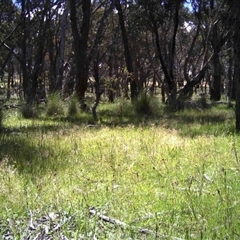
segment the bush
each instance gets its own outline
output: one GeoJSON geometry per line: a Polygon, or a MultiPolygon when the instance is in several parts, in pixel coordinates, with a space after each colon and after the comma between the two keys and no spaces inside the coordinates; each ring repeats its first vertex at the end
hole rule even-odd
{"type": "Polygon", "coordinates": [[[53,116],[64,115],[64,106],[63,102],[59,93],[53,93],[55,94],[51,94],[48,99],[48,102],[46,111],[46,115],[49,116],[53,116]]]}

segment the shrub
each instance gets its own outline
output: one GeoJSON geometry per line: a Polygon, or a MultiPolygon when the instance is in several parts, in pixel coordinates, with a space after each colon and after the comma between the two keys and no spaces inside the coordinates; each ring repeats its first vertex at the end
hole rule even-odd
{"type": "Polygon", "coordinates": [[[64,106],[63,102],[59,93],[53,93],[55,94],[51,94],[48,99],[47,109],[46,110],[46,114],[47,116],[51,116],[64,115],[64,106]]]}

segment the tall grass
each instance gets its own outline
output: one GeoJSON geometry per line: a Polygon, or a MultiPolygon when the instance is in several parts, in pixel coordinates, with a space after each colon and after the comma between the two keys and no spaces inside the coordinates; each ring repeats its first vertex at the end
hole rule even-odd
{"type": "Polygon", "coordinates": [[[58,92],[54,93],[49,96],[47,105],[46,114],[48,116],[60,116],[64,115],[65,111],[65,107],[62,99],[60,93],[56,93],[58,92]]]}
{"type": "Polygon", "coordinates": [[[68,107],[68,116],[73,116],[73,117],[77,115],[78,115],[79,111],[79,102],[76,96],[74,95],[70,97],[68,107]]]}
{"type": "Polygon", "coordinates": [[[20,111],[21,113],[23,118],[29,119],[36,118],[40,115],[39,114],[37,110],[36,106],[35,106],[31,104],[23,104],[21,108],[20,107],[20,111]]]}
{"type": "Polygon", "coordinates": [[[142,116],[146,116],[157,115],[159,112],[160,101],[158,101],[156,97],[150,96],[147,91],[142,91],[144,92],[141,92],[137,99],[135,99],[133,106],[135,111],[137,115],[142,116]]]}
{"type": "MultiPolygon", "coordinates": [[[[130,124],[114,127],[103,124],[96,128],[56,121],[43,122],[39,120],[21,120],[15,121],[15,128],[24,125],[25,131],[20,127],[18,135],[7,135],[2,146],[3,158],[0,169],[0,225],[6,229],[10,229],[15,238],[22,238],[27,231],[31,218],[34,224],[44,216],[57,216],[53,223],[60,224],[61,230],[53,233],[54,238],[59,238],[61,233],[68,238],[79,239],[159,239],[163,238],[170,239],[174,237],[185,239],[237,239],[240,234],[239,226],[240,222],[239,216],[240,212],[239,193],[240,181],[239,175],[240,167],[238,158],[240,143],[238,136],[232,131],[225,132],[226,128],[231,126],[231,122],[226,123],[231,113],[221,115],[218,110],[213,108],[205,112],[190,110],[188,116],[183,112],[161,117],[158,125],[149,123],[144,126],[130,124]],[[115,226],[109,223],[100,221],[98,217],[89,215],[89,208],[94,208],[101,214],[126,222],[127,227],[115,226]],[[150,233],[146,235],[140,232],[139,228],[148,229],[150,233]],[[194,135],[187,133],[186,129],[193,130],[199,129],[194,135]],[[205,132],[214,126],[215,131],[205,132]],[[220,116],[225,116],[224,120],[220,120],[220,116]],[[202,128],[198,122],[201,118],[202,128]],[[212,117],[216,115],[219,121],[212,117]]],[[[51,223],[47,222],[48,229],[53,229],[51,223]]],[[[119,105],[110,105],[114,111],[119,105]]],[[[14,116],[9,127],[14,125],[14,116]]],[[[124,114],[123,120],[131,116],[124,114]]],[[[109,121],[115,120],[110,118],[108,113],[109,121]]]]}

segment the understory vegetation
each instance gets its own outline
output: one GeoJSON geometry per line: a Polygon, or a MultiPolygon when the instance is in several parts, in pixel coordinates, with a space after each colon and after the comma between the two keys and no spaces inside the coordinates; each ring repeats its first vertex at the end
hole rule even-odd
{"type": "Polygon", "coordinates": [[[47,105],[35,108],[36,113],[30,118],[23,118],[22,109],[11,108],[4,112],[3,127],[0,139],[0,236],[16,239],[237,239],[240,235],[240,205],[239,201],[240,197],[240,143],[239,136],[235,132],[234,111],[225,104],[217,104],[199,105],[199,99],[191,103],[184,111],[172,112],[160,104],[157,99],[140,99],[145,104],[137,103],[131,104],[130,100],[118,100],[114,104],[102,103],[98,110],[98,121],[94,121],[91,112],[78,112],[73,98],[62,102],[55,96],[47,105]]]}

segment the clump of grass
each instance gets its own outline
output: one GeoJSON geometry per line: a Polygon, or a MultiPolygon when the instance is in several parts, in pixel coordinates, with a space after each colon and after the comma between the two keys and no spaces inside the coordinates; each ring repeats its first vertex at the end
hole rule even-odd
{"type": "Polygon", "coordinates": [[[135,120],[134,117],[135,114],[134,113],[133,106],[130,100],[125,98],[122,98],[122,97],[118,99],[113,103],[109,103],[100,104],[99,106],[99,110],[98,112],[100,121],[104,124],[108,124],[115,125],[124,124],[130,120],[135,120]]]}
{"type": "Polygon", "coordinates": [[[135,111],[137,115],[144,116],[152,116],[156,114],[157,115],[159,111],[159,105],[158,100],[148,94],[147,91],[143,91],[143,93],[142,91],[136,100],[135,100],[133,104],[134,110],[135,111]]]}
{"type": "Polygon", "coordinates": [[[74,95],[73,95],[69,98],[68,111],[68,116],[76,116],[79,112],[79,106],[78,108],[79,103],[77,97],[74,95]]]}
{"type": "Polygon", "coordinates": [[[20,111],[22,115],[22,117],[28,119],[37,118],[38,116],[38,112],[35,107],[31,104],[24,104],[20,109],[20,111]]]}
{"type": "Polygon", "coordinates": [[[148,96],[146,91],[143,91],[138,97],[135,101],[134,104],[134,109],[137,114],[142,115],[150,115],[152,114],[151,103],[150,105],[151,100],[152,99],[148,96]]]}
{"type": "Polygon", "coordinates": [[[49,96],[48,101],[46,112],[46,115],[49,116],[59,116],[64,115],[64,104],[61,97],[59,93],[54,93],[49,96]]]}
{"type": "Polygon", "coordinates": [[[119,98],[121,99],[118,99],[114,110],[116,114],[117,112],[117,116],[119,116],[121,118],[127,117],[131,116],[133,111],[133,107],[131,103],[128,99],[124,98],[119,98]]]}
{"type": "Polygon", "coordinates": [[[202,97],[201,95],[198,101],[198,102],[203,109],[206,109],[210,107],[210,106],[205,95],[202,95],[202,97]]]}

